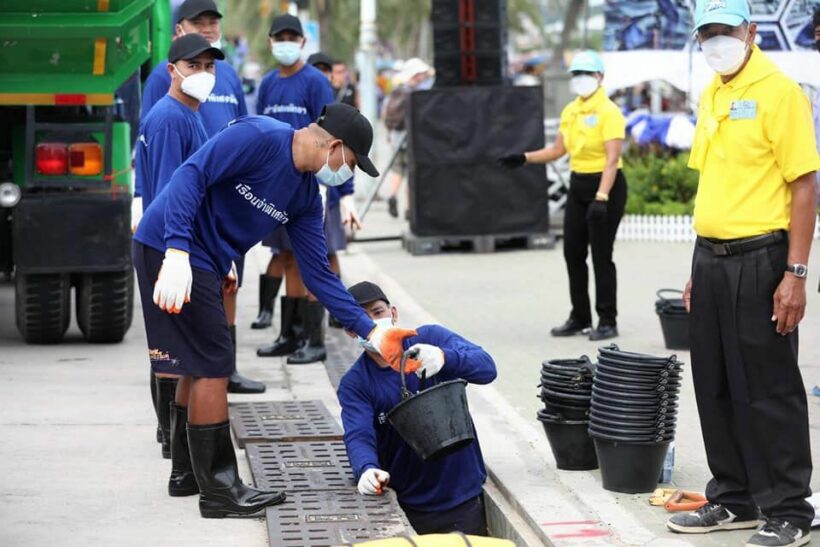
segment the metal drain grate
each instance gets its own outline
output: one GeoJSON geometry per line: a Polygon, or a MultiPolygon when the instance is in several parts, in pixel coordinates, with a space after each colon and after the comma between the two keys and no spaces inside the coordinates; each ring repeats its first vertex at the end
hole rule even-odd
{"type": "Polygon", "coordinates": [[[340,381],[344,375],[358,358],[362,352],[361,348],[340,329],[330,329],[326,336],[325,342],[327,354],[327,358],[324,363],[330,380],[334,388],[338,388],[340,381]]]}
{"type": "Polygon", "coordinates": [[[376,539],[411,533],[411,528],[399,506],[392,490],[386,490],[384,495],[377,497],[360,495],[354,488],[350,492],[330,491],[289,493],[285,503],[266,509],[266,516],[270,546],[280,547],[326,547],[372,539],[376,539]]]}
{"type": "Polygon", "coordinates": [[[246,443],[261,442],[328,441],[341,440],[343,432],[321,401],[288,401],[244,402],[231,404],[229,410],[231,423],[239,447],[244,448],[246,443]]]}
{"type": "Polygon", "coordinates": [[[246,446],[246,455],[257,487],[264,489],[283,490],[288,492],[330,490],[348,490],[355,486],[353,475],[344,444],[340,442],[301,442],[297,443],[251,443],[246,446]]]}

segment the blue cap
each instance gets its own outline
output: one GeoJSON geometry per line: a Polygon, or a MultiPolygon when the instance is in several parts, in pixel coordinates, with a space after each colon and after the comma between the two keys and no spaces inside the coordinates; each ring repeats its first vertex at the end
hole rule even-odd
{"type": "Polygon", "coordinates": [[[709,24],[722,24],[734,27],[740,26],[744,22],[749,23],[751,20],[750,8],[747,0],[698,0],[695,11],[695,30],[709,24]]]}
{"type": "Polygon", "coordinates": [[[600,56],[597,52],[590,50],[577,52],[573,58],[568,71],[571,72],[595,72],[604,73],[604,65],[600,56]]]}

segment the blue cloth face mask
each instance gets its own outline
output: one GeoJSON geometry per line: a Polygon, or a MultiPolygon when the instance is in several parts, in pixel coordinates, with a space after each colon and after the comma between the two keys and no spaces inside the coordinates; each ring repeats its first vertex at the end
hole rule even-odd
{"type": "MultiPolygon", "coordinates": [[[[390,328],[394,326],[392,316],[384,318],[373,320],[377,327],[384,328],[390,328]]],[[[357,337],[357,341],[362,348],[367,351],[370,351],[375,353],[379,353],[377,348],[376,348],[367,340],[361,337],[357,337]]]]}
{"type": "Polygon", "coordinates": [[[283,66],[292,66],[299,60],[301,53],[301,48],[300,44],[296,42],[285,41],[283,42],[274,42],[271,47],[272,53],[276,60],[283,66]]]}
{"type": "Polygon", "coordinates": [[[326,162],[322,168],[315,174],[320,183],[330,187],[339,186],[348,180],[353,176],[353,172],[346,162],[344,148],[342,145],[342,152],[343,162],[341,166],[338,170],[334,171],[330,168],[329,163],[330,149],[328,152],[326,162]]]}

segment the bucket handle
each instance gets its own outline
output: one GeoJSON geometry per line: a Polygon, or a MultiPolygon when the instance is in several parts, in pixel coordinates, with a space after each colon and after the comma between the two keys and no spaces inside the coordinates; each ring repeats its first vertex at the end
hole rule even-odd
{"type": "Polygon", "coordinates": [[[416,348],[411,348],[404,352],[402,355],[400,363],[400,373],[402,386],[401,389],[401,396],[402,400],[408,399],[412,395],[407,388],[406,383],[406,379],[405,370],[406,362],[408,358],[416,358],[420,351],[416,348]]]}
{"type": "Polygon", "coordinates": [[[663,289],[656,290],[656,295],[660,300],[664,300],[666,301],[671,299],[662,295],[665,293],[673,293],[676,295],[683,295],[683,291],[676,289],[667,288],[663,289]]]}

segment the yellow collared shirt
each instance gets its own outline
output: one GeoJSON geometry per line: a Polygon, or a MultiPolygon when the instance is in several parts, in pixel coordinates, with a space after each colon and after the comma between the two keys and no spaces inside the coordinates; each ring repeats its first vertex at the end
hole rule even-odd
{"type": "MultiPolygon", "coordinates": [[[[609,99],[604,89],[600,88],[586,100],[579,97],[567,105],[562,112],[559,129],[570,158],[570,167],[573,172],[582,173],[601,173],[606,165],[606,153],[604,142],[625,138],[625,118],[615,103],[609,99]]],[[[618,168],[622,167],[622,160],[619,159],[618,168]]]]}
{"type": "Polygon", "coordinates": [[[699,236],[723,239],[746,238],[790,227],[791,193],[788,184],[803,175],[820,169],[820,158],[816,149],[810,102],[799,86],[785,75],[756,47],[747,64],[739,74],[725,85],[717,75],[702,94],[695,137],[688,166],[699,171],[700,176],[694,214],[694,229],[699,236]]]}

